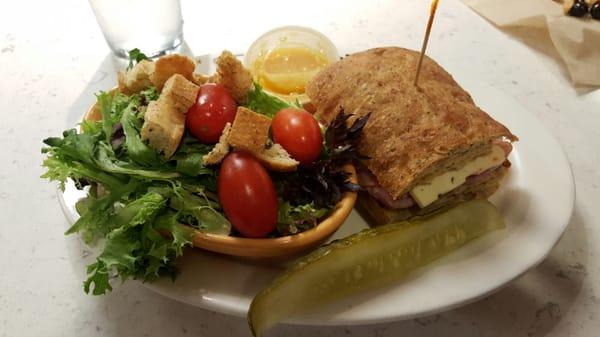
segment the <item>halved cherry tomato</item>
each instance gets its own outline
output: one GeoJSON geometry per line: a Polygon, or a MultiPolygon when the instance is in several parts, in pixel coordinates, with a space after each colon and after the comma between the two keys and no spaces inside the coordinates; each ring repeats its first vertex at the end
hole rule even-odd
{"type": "Polygon", "coordinates": [[[190,108],[187,113],[186,120],[186,127],[193,136],[205,143],[214,143],[218,142],[220,136],[227,122],[233,122],[237,109],[237,104],[224,86],[213,83],[201,85],[195,102],[190,108]]]}
{"type": "Polygon", "coordinates": [[[223,207],[225,214],[236,230],[246,237],[257,238],[264,237],[275,229],[277,220],[278,208],[277,194],[273,182],[265,168],[251,155],[246,152],[232,152],[223,160],[218,177],[218,193],[220,202],[223,207]]]}
{"type": "Polygon", "coordinates": [[[271,129],[272,129],[273,140],[281,145],[293,158],[304,164],[308,164],[316,160],[321,151],[323,139],[319,125],[317,121],[311,114],[304,110],[289,108],[279,110],[272,121],[271,129]]]}

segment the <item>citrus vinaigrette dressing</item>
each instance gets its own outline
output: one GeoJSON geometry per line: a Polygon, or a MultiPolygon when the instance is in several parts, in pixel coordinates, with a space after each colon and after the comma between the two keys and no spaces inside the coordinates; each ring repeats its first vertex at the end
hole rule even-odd
{"type": "Polygon", "coordinates": [[[282,95],[300,95],[304,93],[307,82],[329,63],[323,50],[316,50],[300,45],[295,46],[278,46],[266,52],[260,52],[254,63],[254,68],[257,80],[265,89],[274,93],[282,95]]]}

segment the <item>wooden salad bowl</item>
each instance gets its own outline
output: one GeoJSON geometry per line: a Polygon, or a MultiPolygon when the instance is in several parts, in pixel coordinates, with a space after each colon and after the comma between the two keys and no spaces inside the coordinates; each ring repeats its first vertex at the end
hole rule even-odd
{"type": "MultiPolygon", "coordinates": [[[[328,216],[313,228],[297,234],[274,238],[248,238],[211,234],[196,230],[192,240],[193,246],[199,248],[218,253],[260,261],[281,261],[293,258],[322,244],[338,229],[350,214],[355,204],[357,197],[357,192],[345,192],[339,202],[333,207],[328,216]]],[[[85,113],[84,120],[98,120],[102,117],[96,103],[85,113]]],[[[353,165],[347,164],[344,168],[350,175],[351,182],[357,183],[356,171],[353,165]]],[[[116,87],[109,92],[116,93],[116,87]]]]}

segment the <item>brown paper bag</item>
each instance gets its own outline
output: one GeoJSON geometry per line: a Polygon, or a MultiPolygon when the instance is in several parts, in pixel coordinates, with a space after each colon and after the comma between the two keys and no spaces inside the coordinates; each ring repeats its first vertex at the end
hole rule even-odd
{"type": "Polygon", "coordinates": [[[600,86],[600,21],[592,20],[589,16],[583,19],[565,16],[563,12],[562,4],[549,0],[461,0],[468,6],[504,31],[518,38],[535,49],[552,57],[560,59],[564,62],[574,85],[600,86]]]}

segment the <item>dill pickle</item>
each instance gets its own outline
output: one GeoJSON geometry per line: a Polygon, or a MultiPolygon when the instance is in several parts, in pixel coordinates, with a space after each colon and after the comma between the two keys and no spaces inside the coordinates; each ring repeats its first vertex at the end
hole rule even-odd
{"type": "Polygon", "coordinates": [[[259,336],[270,327],[300,311],[307,311],[337,299],[400,280],[412,271],[455,250],[471,240],[497,229],[504,228],[504,221],[500,213],[493,204],[485,200],[473,200],[459,205],[443,213],[413,221],[401,222],[364,230],[348,237],[333,242],[314,251],[296,262],[253,299],[248,314],[248,321],[254,336],[259,336]]]}

